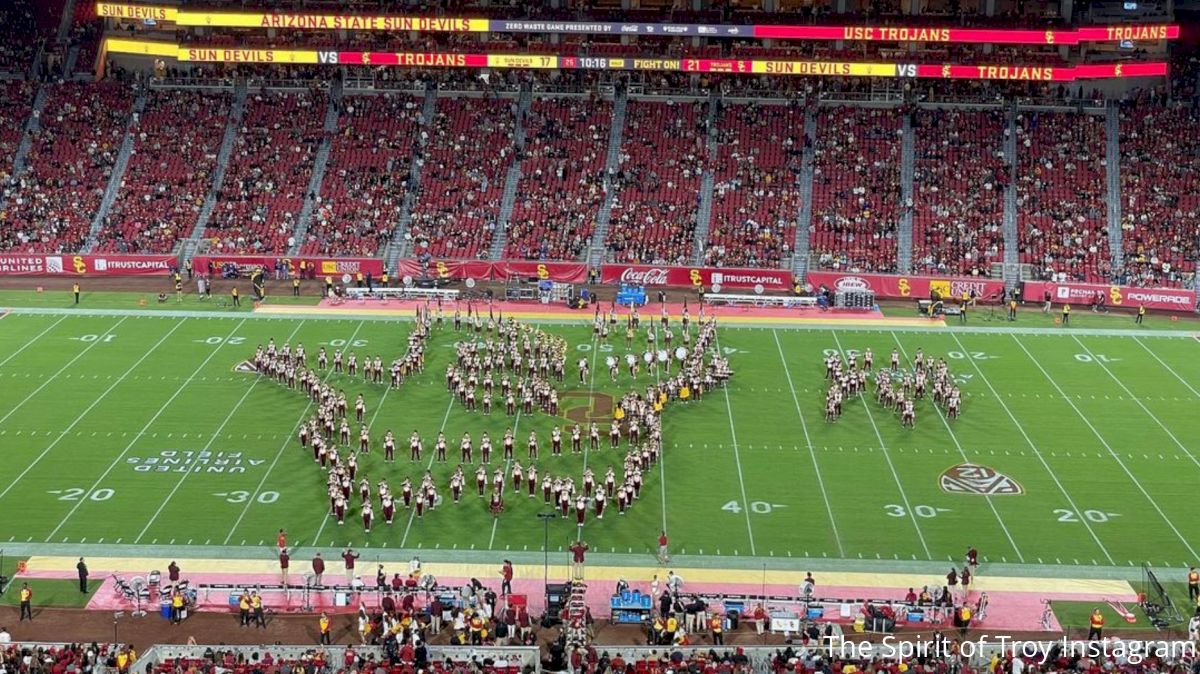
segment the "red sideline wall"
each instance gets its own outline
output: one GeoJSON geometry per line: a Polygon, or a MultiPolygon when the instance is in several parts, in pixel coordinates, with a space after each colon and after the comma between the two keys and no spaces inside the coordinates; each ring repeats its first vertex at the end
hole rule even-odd
{"type": "Polygon", "coordinates": [[[1073,303],[1087,306],[1092,303],[1097,292],[1103,293],[1107,306],[1135,308],[1144,305],[1147,309],[1191,312],[1196,310],[1197,295],[1195,291],[1171,288],[1136,288],[1124,286],[1078,283],[1061,283],[1038,281],[1028,281],[1024,283],[1023,299],[1032,302],[1043,302],[1048,292],[1053,303],[1064,304],[1073,303]]]}
{"type": "Polygon", "coordinates": [[[58,255],[8,253],[0,255],[0,276],[100,276],[165,275],[177,262],[175,256],[168,254],[152,255],[97,254],[58,255]]]}
{"type": "Polygon", "coordinates": [[[823,285],[834,291],[873,291],[877,297],[897,299],[928,299],[935,289],[942,298],[960,298],[962,294],[974,292],[976,297],[983,301],[998,300],[1005,287],[1002,281],[988,278],[939,276],[899,275],[818,271],[809,271],[806,282],[815,288],[823,285]]]}
{"type": "Polygon", "coordinates": [[[383,260],[378,258],[331,258],[307,256],[292,257],[286,256],[207,255],[198,255],[193,258],[193,268],[198,271],[206,271],[211,263],[217,264],[215,273],[219,274],[220,267],[228,262],[243,267],[261,266],[266,268],[268,276],[272,274],[276,261],[282,260],[287,267],[289,275],[298,272],[300,263],[304,262],[306,266],[315,268],[318,276],[329,275],[339,277],[334,280],[339,281],[342,274],[369,273],[378,278],[383,272],[383,260]]]}

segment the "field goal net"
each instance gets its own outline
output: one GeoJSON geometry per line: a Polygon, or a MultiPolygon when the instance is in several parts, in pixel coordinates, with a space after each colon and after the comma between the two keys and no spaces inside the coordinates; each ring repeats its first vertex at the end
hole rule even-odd
{"type": "Polygon", "coordinates": [[[1184,620],[1183,614],[1174,603],[1152,569],[1144,563],[1142,569],[1142,577],[1141,606],[1152,624],[1158,629],[1163,630],[1184,620]]]}

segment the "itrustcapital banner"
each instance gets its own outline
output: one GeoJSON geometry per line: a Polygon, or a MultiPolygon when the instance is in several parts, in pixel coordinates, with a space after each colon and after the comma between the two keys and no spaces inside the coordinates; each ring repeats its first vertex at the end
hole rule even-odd
{"type": "Polygon", "coordinates": [[[1197,303],[1196,291],[1171,288],[1138,288],[1125,286],[1079,283],[1060,283],[1040,281],[1028,281],[1024,283],[1023,299],[1032,302],[1043,302],[1048,292],[1052,302],[1056,304],[1069,304],[1090,305],[1094,300],[1098,292],[1102,294],[1108,306],[1135,308],[1144,305],[1147,309],[1190,312],[1195,311],[1197,303]]]}
{"type": "Polygon", "coordinates": [[[61,276],[102,276],[166,274],[176,263],[176,258],[170,254],[154,255],[97,254],[93,255],[52,255],[9,253],[0,255],[0,275],[61,276]]]}
{"type": "Polygon", "coordinates": [[[814,287],[824,286],[836,292],[859,291],[873,291],[877,297],[890,298],[928,299],[934,290],[942,298],[959,298],[965,293],[969,295],[973,292],[976,297],[983,301],[998,299],[1004,288],[1003,280],[971,277],[905,275],[890,275],[842,272],[810,271],[807,275],[807,282],[814,287]]]}

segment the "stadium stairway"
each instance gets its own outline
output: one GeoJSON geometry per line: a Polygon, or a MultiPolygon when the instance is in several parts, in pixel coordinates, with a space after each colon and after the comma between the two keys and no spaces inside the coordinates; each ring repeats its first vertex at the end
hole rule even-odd
{"type": "MultiPolygon", "coordinates": [[[[27,167],[27,158],[32,145],[32,133],[40,127],[39,120],[45,105],[47,93],[44,87],[38,87],[31,108],[31,112],[23,128],[22,136],[13,159],[12,172],[8,182],[14,182],[24,171],[27,167]]],[[[9,190],[0,188],[0,212],[4,212],[9,190]]],[[[1,184],[0,187],[8,187],[1,184]]]]}
{"type": "Polygon", "coordinates": [[[809,261],[812,208],[814,165],[814,153],[813,142],[816,136],[816,118],[815,109],[810,108],[805,112],[804,125],[805,144],[802,150],[799,190],[801,201],[795,235],[793,261],[793,274],[798,278],[805,280],[809,261]]]}
{"type": "MultiPolygon", "coordinates": [[[[86,0],[66,0],[63,6],[63,10],[56,33],[56,41],[61,42],[68,40],[74,21],[76,4],[80,1],[88,1],[86,0]]],[[[69,69],[64,71],[69,73],[74,71],[69,69]]]]}
{"type": "Polygon", "coordinates": [[[714,184],[715,180],[713,167],[718,153],[718,133],[716,128],[719,112],[722,105],[720,95],[714,91],[709,96],[706,124],[706,150],[709,161],[701,179],[696,228],[694,238],[692,259],[694,264],[701,264],[706,247],[712,214],[714,184]]]}
{"type": "Polygon", "coordinates": [[[518,150],[507,172],[501,203],[494,234],[489,252],[489,259],[500,260],[507,244],[507,230],[515,203],[521,172],[521,165],[525,147],[525,137],[524,122],[530,110],[532,98],[532,90],[530,84],[526,83],[522,85],[514,122],[514,142],[518,150]]]}
{"type": "Polygon", "coordinates": [[[73,77],[79,53],[79,49],[78,45],[73,45],[68,48],[64,62],[64,67],[63,72],[66,73],[65,77],[69,79],[73,77]]]}
{"type": "Polygon", "coordinates": [[[912,273],[913,232],[913,189],[915,169],[915,134],[912,124],[912,114],[901,111],[902,118],[901,169],[900,177],[901,183],[901,197],[902,201],[897,233],[897,269],[902,273],[912,273]]]}
{"type": "Polygon", "coordinates": [[[618,86],[612,89],[613,108],[606,161],[604,183],[604,198],[597,215],[596,226],[592,241],[585,254],[587,263],[597,266],[604,261],[605,253],[604,243],[611,218],[612,205],[616,191],[613,181],[618,173],[620,165],[620,149],[627,108],[628,96],[624,87],[618,86]]]}
{"type": "Polygon", "coordinates": [[[107,215],[119,192],[134,144],[134,139],[140,117],[145,107],[147,99],[147,90],[143,87],[139,87],[127,123],[125,133],[100,204],[92,220],[90,230],[81,252],[90,253],[96,245],[98,236],[107,215]]]}
{"type": "Polygon", "coordinates": [[[1006,119],[1006,135],[1003,148],[1009,172],[1009,178],[1003,194],[1003,210],[1002,225],[1004,245],[1003,259],[1004,265],[1003,279],[1007,288],[1014,288],[1019,280],[1019,234],[1017,224],[1017,157],[1018,147],[1016,139],[1016,105],[1006,105],[1005,115],[1006,119]]]}
{"type": "Polygon", "coordinates": [[[426,87],[420,123],[422,134],[419,139],[421,149],[410,159],[409,178],[405,195],[392,236],[384,248],[383,254],[386,270],[395,270],[399,258],[404,254],[407,244],[405,240],[411,220],[411,216],[416,197],[419,191],[421,171],[423,163],[423,151],[428,141],[428,136],[422,132],[431,126],[436,111],[437,89],[436,84],[430,84],[426,87]]]}
{"type": "Polygon", "coordinates": [[[217,200],[224,178],[243,117],[247,92],[247,88],[245,82],[239,82],[235,87],[233,101],[217,157],[216,165],[213,172],[212,183],[203,203],[194,226],[187,239],[179,241],[177,252],[185,263],[196,253],[217,200]]]}
{"type": "Polygon", "coordinates": [[[1120,132],[1119,111],[1116,105],[1110,103],[1106,108],[1106,157],[1107,223],[1112,269],[1119,273],[1123,268],[1123,249],[1122,210],[1120,172],[1120,132]]]}
{"type": "Polygon", "coordinates": [[[313,169],[303,202],[292,237],[292,241],[287,254],[293,256],[298,254],[306,238],[308,229],[311,224],[316,203],[320,196],[320,189],[331,151],[332,136],[337,133],[337,124],[342,104],[344,89],[340,78],[332,82],[323,128],[324,135],[314,157],[313,169]]]}

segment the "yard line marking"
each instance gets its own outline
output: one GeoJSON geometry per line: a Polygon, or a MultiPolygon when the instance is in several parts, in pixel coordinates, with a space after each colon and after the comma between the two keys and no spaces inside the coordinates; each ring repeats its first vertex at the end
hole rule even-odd
{"type": "MultiPolygon", "coordinates": [[[[971,364],[983,383],[987,386],[1022,436],[1034,454],[1039,460],[1074,512],[1078,513],[1082,512],[1059,479],[1057,474],[1049,465],[1040,449],[1033,441],[1024,428],[996,390],[989,379],[983,372],[975,360],[970,358],[965,360],[971,364]]],[[[1115,563],[1112,556],[1097,535],[1086,517],[1079,517],[1080,520],[1111,565],[1115,563]]],[[[968,353],[966,348],[955,333],[951,333],[961,352],[968,353]]],[[[1055,455],[1052,451],[1051,456],[1055,455]]]]}
{"type": "MultiPolygon", "coordinates": [[[[170,331],[153,347],[144,354],[122,375],[68,425],[51,444],[42,451],[0,494],[1,500],[66,436],[93,409],[110,394],[113,389],[118,385],[175,331],[185,321],[181,321],[170,331]]],[[[124,318],[108,330],[110,332],[122,323],[124,318]]],[[[92,345],[96,344],[103,340],[97,339],[92,345]]],[[[16,410],[15,406],[9,414],[16,410]]],[[[91,348],[90,345],[84,352],[91,348]]],[[[24,403],[18,403],[18,407],[24,403]]]]}
{"type": "Polygon", "coordinates": [[[41,332],[26,342],[19,348],[13,352],[2,361],[0,361],[0,369],[27,348],[39,342],[47,333],[65,320],[68,315],[64,315],[41,332]]]}
{"type": "MultiPolygon", "coordinates": [[[[227,546],[250,508],[254,503],[273,470],[286,449],[292,437],[296,435],[298,429],[306,420],[307,414],[313,403],[310,395],[309,400],[297,422],[290,433],[285,438],[270,464],[252,493],[246,504],[224,540],[223,544],[227,546]]],[[[351,337],[347,340],[347,344],[352,343],[363,326],[365,322],[360,320],[351,337]]],[[[326,381],[333,375],[332,367],[322,380],[326,381]]]]}
{"type": "MultiPolygon", "coordinates": [[[[752,555],[755,555],[755,545],[750,517],[750,511],[740,458],[733,415],[728,390],[722,386],[728,414],[732,445],[736,463],[743,504],[743,511],[745,515],[752,555]]],[[[714,342],[720,353],[720,344],[718,332],[714,330],[714,342]]]]}
{"type": "Polygon", "coordinates": [[[835,519],[833,515],[831,505],[823,480],[804,415],[799,404],[797,393],[784,354],[777,330],[772,329],[773,334],[793,400],[814,467],[814,471],[831,525],[840,556],[845,557],[843,546],[835,519]]]}
{"type": "MultiPolygon", "coordinates": [[[[1135,476],[1090,421],[1069,398],[1064,398],[1084,423],[1104,446],[1113,458],[1164,521],[1184,544],[1194,558],[1198,556],[1196,551],[1154,500],[1135,476]]],[[[1063,395],[1064,391],[1020,341],[1013,335],[1013,339],[1058,392],[1063,395]]]]}
{"type": "MultiPolygon", "coordinates": [[[[146,432],[173,401],[186,387],[181,385],[171,395],[101,475],[83,494],[91,494],[121,461],[129,451],[140,436],[146,432]]],[[[172,336],[187,320],[178,322],[152,347],[143,354],[139,359],[126,373],[131,372],[172,336]]],[[[50,534],[45,538],[48,543],[87,500],[86,498],[80,498],[50,534]]],[[[124,380],[125,375],[121,376],[106,390],[104,394],[88,408],[90,410],[124,380]]],[[[39,462],[61,438],[66,437],[65,432],[38,457],[39,462]]],[[[214,354],[210,354],[196,370],[196,374],[204,367],[214,354]]],[[[82,418],[81,416],[72,425],[82,418]]],[[[4,493],[0,493],[1,499],[4,493]]],[[[67,431],[72,429],[68,426],[67,431]]]]}
{"type": "MultiPolygon", "coordinates": [[[[900,496],[914,526],[927,558],[932,560],[932,555],[910,502],[878,426],[866,398],[860,394],[859,398],[867,412],[868,418],[878,440],[881,452],[885,459],[898,487],[900,496]]],[[[831,330],[830,333],[833,337],[838,350],[842,355],[842,359],[847,359],[836,330],[831,330]]]]}
{"type": "MultiPolygon", "coordinates": [[[[237,402],[231,408],[228,414],[213,433],[210,439],[201,450],[201,452],[208,451],[216,440],[217,435],[230,421],[256,387],[262,381],[262,377],[256,377],[237,402]]],[[[193,471],[186,471],[180,478],[169,493],[161,502],[159,507],[135,539],[134,544],[138,543],[151,527],[193,471]]],[[[219,345],[213,350],[218,351],[228,344],[229,339],[244,325],[246,319],[242,319],[219,345]]],[[[301,319],[287,339],[285,343],[290,343],[304,323],[301,319]]]]}
{"type": "Polygon", "coordinates": [[[71,367],[77,361],[88,353],[97,345],[104,342],[104,338],[123,323],[128,317],[122,319],[113,325],[68,362],[52,375],[46,378],[44,382],[15,405],[0,419],[0,425],[6,421],[22,407],[56,379],[60,375],[71,367]]]}
{"type": "Polygon", "coordinates": [[[1136,335],[1132,339],[1145,350],[1189,390],[1195,396],[1200,397],[1200,392],[1195,388],[1173,368],[1164,361],[1147,346],[1136,335]]]}
{"type": "MultiPolygon", "coordinates": [[[[1013,549],[1016,553],[1020,562],[1024,563],[1024,557],[994,503],[991,496],[985,493],[984,497],[1013,549]]],[[[940,406],[935,403],[933,406],[959,452],[965,462],[971,463],[956,434],[947,419],[940,406]]],[[[892,336],[905,360],[911,362],[906,350],[896,333],[892,332],[892,336]]]]}
{"type": "MultiPolygon", "coordinates": [[[[1093,360],[1097,364],[1125,391],[1129,394],[1132,400],[1160,427],[1194,464],[1200,467],[1200,462],[1179,439],[1175,434],[1164,425],[1159,416],[1150,411],[1140,399],[1136,397],[1130,389],[1108,368],[1106,364],[1095,356],[1076,336],[1075,340],[1093,360]]],[[[1164,363],[1152,352],[1147,349],[1155,359],[1190,389],[1192,388],[1172,369],[1164,363]]]]}

